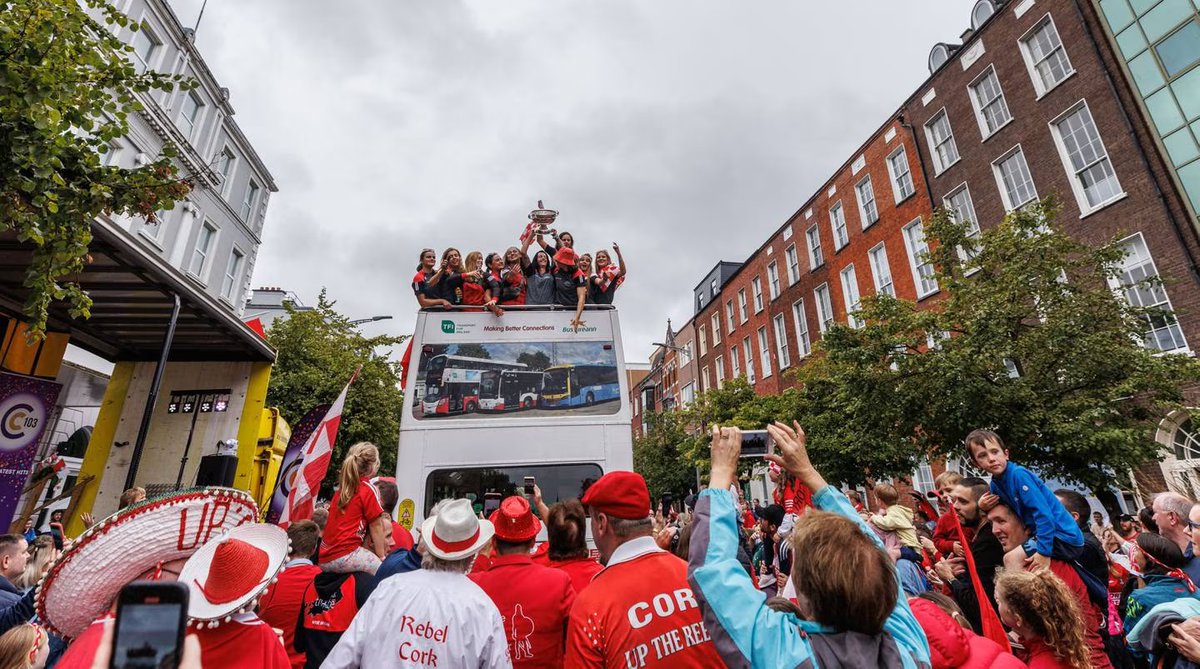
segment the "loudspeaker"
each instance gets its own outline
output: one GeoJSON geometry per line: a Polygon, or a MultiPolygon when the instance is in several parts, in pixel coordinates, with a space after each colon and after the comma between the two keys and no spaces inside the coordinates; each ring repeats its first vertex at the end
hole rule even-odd
{"type": "Polygon", "coordinates": [[[195,486],[217,486],[232,487],[234,480],[238,461],[236,456],[224,455],[210,455],[202,457],[200,463],[196,478],[195,486]]]}

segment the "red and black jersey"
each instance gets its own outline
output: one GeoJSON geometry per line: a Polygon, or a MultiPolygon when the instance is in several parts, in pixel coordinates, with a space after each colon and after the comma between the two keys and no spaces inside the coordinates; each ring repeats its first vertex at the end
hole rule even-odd
{"type": "Polygon", "coordinates": [[[587,288],[587,278],[582,272],[574,268],[568,266],[556,269],[554,273],[555,285],[555,303],[561,306],[574,307],[578,304],[577,290],[581,287],[587,288]]]}
{"type": "Polygon", "coordinates": [[[326,657],[349,627],[355,616],[371,594],[373,575],[363,572],[348,574],[326,572],[317,576],[305,591],[295,635],[295,649],[306,654],[306,668],[318,669],[326,657]]]}
{"type": "Polygon", "coordinates": [[[412,281],[412,288],[415,295],[428,296],[428,287],[427,280],[428,278],[424,270],[420,270],[416,272],[412,281]]]}
{"type": "Polygon", "coordinates": [[[526,277],[522,267],[515,265],[510,265],[501,271],[499,277],[502,284],[502,292],[499,301],[501,305],[525,305],[526,277]]]}

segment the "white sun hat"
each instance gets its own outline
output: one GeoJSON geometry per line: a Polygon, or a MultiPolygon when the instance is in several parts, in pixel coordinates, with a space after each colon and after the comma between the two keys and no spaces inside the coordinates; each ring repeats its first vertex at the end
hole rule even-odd
{"type": "Polygon", "coordinates": [[[128,507],[101,521],[82,534],[55,562],[39,585],[36,600],[37,614],[50,629],[65,637],[74,638],[108,610],[123,586],[164,563],[188,558],[206,542],[240,525],[257,522],[259,508],[247,492],[228,488],[209,487],[189,490],[148,499],[128,507]]]}
{"type": "Polygon", "coordinates": [[[478,519],[470,501],[466,499],[455,499],[445,504],[437,515],[426,519],[421,526],[421,534],[427,551],[435,557],[445,560],[459,560],[476,554],[493,538],[494,526],[490,521],[478,519]]]}
{"type": "Polygon", "coordinates": [[[192,624],[199,626],[216,627],[223,618],[227,622],[233,614],[254,609],[258,597],[274,580],[286,561],[289,551],[289,541],[286,531],[276,525],[262,524],[248,524],[234,528],[205,544],[188,559],[180,572],[179,581],[190,589],[188,615],[192,624]]]}

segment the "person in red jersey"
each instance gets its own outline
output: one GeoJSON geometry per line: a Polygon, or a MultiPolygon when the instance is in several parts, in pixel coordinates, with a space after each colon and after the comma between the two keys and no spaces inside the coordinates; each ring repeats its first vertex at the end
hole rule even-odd
{"type": "Polygon", "coordinates": [[[567,617],[576,596],[570,577],[563,571],[533,563],[530,554],[541,524],[534,516],[529,502],[523,497],[512,496],[505,499],[489,519],[495,527],[494,544],[497,554],[487,571],[470,573],[470,578],[492,599],[502,616],[511,659],[514,667],[541,667],[552,669],[562,666],[567,617]]]}
{"type": "Polygon", "coordinates": [[[275,583],[269,586],[260,601],[258,616],[271,627],[281,630],[285,649],[293,669],[301,669],[305,664],[305,653],[295,648],[295,635],[305,590],[321,572],[320,568],[314,565],[311,559],[320,540],[320,530],[312,520],[301,520],[293,523],[286,529],[291,548],[289,558],[275,583]]]}
{"type": "Polygon", "coordinates": [[[378,494],[370,480],[378,472],[379,456],[377,446],[368,442],[359,442],[350,447],[343,462],[339,476],[339,486],[335,491],[328,521],[324,529],[320,549],[320,567],[325,571],[344,573],[363,571],[374,574],[387,553],[387,536],[391,531],[390,522],[380,503],[378,494]],[[364,545],[368,531],[374,550],[368,550],[364,545]]]}
{"type": "Polygon", "coordinates": [[[412,282],[412,288],[416,299],[420,308],[425,308],[441,306],[451,306],[450,302],[437,296],[428,283],[430,278],[436,273],[437,257],[435,251],[429,248],[421,250],[420,261],[412,282]]]}
{"type": "Polygon", "coordinates": [[[587,513],[580,502],[573,498],[550,506],[546,516],[548,547],[546,555],[548,566],[564,571],[570,577],[576,595],[582,593],[590,584],[595,576],[602,570],[602,566],[590,555],[586,542],[586,527],[587,513]]]}
{"type": "Polygon", "coordinates": [[[687,580],[687,563],[655,545],[650,497],[644,478],[633,472],[613,470],[590,486],[581,501],[588,509],[595,543],[605,566],[585,591],[577,596],[569,617],[565,667],[655,668],[660,667],[725,667],[703,625],[698,603],[687,580]]]}

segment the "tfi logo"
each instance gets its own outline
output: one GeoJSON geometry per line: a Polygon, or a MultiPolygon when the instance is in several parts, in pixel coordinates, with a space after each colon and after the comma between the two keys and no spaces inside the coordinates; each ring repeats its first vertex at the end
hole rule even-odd
{"type": "Polygon", "coordinates": [[[454,321],[448,320],[443,320],[441,323],[441,331],[446,334],[454,334],[456,330],[454,321]]]}

